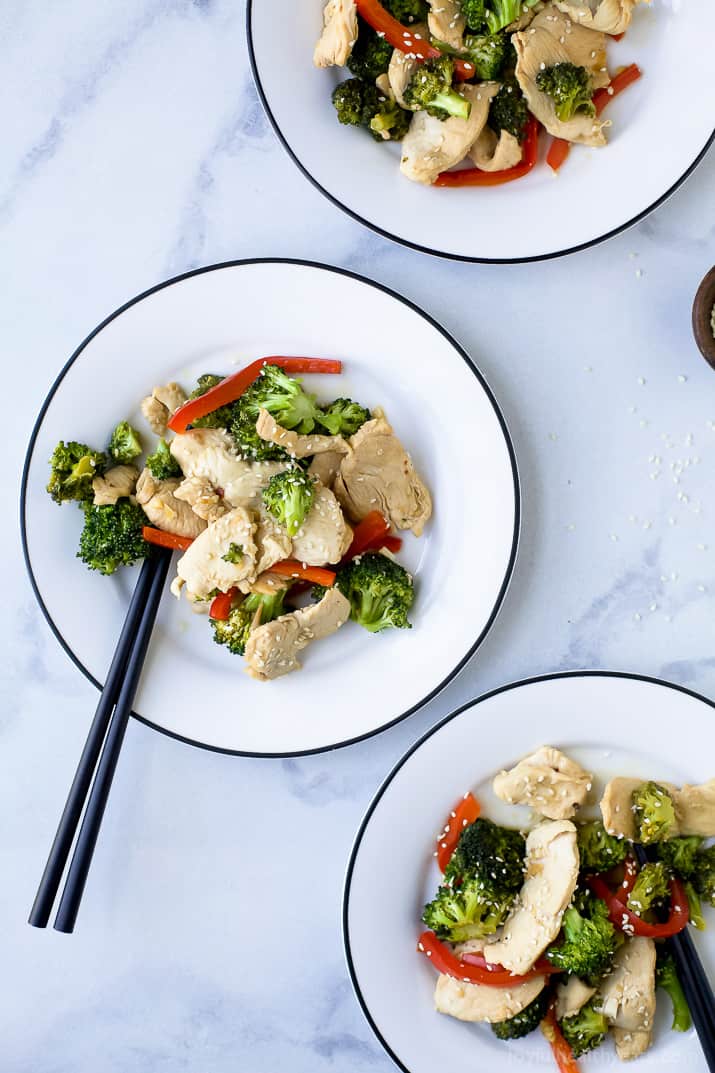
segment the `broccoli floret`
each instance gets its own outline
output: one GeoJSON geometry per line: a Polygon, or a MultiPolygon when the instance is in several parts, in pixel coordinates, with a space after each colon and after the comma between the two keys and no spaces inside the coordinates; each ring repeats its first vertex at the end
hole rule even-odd
{"type": "Polygon", "coordinates": [[[582,1007],[577,1014],[563,1018],[560,1023],[562,1034],[571,1047],[575,1059],[596,1048],[604,1041],[608,1030],[608,1023],[604,1014],[598,1012],[594,1007],[593,1000],[582,1007]]]}
{"type": "Polygon", "coordinates": [[[480,818],[463,831],[435,899],[426,906],[423,915],[423,922],[441,937],[456,941],[483,937],[493,933],[504,921],[523,882],[524,839],[518,831],[502,828],[488,820],[480,818]]]}
{"type": "Polygon", "coordinates": [[[223,561],[233,564],[237,564],[241,562],[244,556],[244,550],[243,546],[232,542],[229,547],[229,550],[221,557],[223,561]]]}
{"type": "MultiPolygon", "coordinates": [[[[407,571],[392,559],[378,552],[369,552],[343,565],[337,572],[336,585],[351,603],[351,618],[370,632],[378,632],[387,628],[412,628],[406,616],[414,600],[413,582],[407,571]]],[[[315,587],[314,598],[319,599],[322,594],[320,587],[315,587]]]]}
{"type": "Polygon", "coordinates": [[[657,849],[658,859],[664,862],[670,871],[686,879],[692,878],[696,869],[697,855],[703,843],[703,838],[695,836],[679,837],[659,843],[657,849]]]}
{"type": "Polygon", "coordinates": [[[645,863],[639,872],[634,885],[628,897],[627,906],[630,911],[642,917],[669,896],[670,873],[662,861],[645,863]]]}
{"type": "Polygon", "coordinates": [[[519,1013],[506,1020],[490,1024],[492,1029],[498,1039],[505,1041],[522,1038],[537,1029],[546,1014],[549,1002],[549,993],[546,987],[534,1000],[519,1013]]]}
{"type": "Polygon", "coordinates": [[[588,873],[598,873],[607,871],[624,861],[627,854],[627,842],[623,839],[619,839],[608,834],[601,820],[594,820],[578,825],[577,832],[577,839],[581,870],[588,873]]]}
{"type": "Polygon", "coordinates": [[[710,846],[699,851],[696,857],[693,878],[693,884],[695,889],[708,904],[715,907],[715,846],[710,846]]]}
{"type": "Polygon", "coordinates": [[[233,608],[226,620],[211,620],[214,632],[214,642],[226,646],[232,654],[243,655],[250,632],[257,625],[269,622],[281,616],[284,612],[285,589],[273,594],[265,594],[253,593],[248,595],[239,606],[233,608]]]}
{"type": "Polygon", "coordinates": [[[352,78],[338,85],[333,93],[332,98],[339,120],[342,124],[366,127],[376,140],[401,140],[407,132],[411,118],[411,113],[400,107],[396,102],[378,91],[376,87],[357,78],[352,78]]]}
{"type": "Polygon", "coordinates": [[[702,912],[702,904],[700,896],[693,883],[688,880],[683,883],[688,902],[689,917],[689,921],[697,930],[705,930],[707,925],[702,912]]]}
{"type": "MultiPolygon", "coordinates": [[[[192,421],[192,427],[203,428],[229,428],[233,416],[236,404],[230,403],[192,421]]],[[[197,381],[197,387],[189,394],[189,399],[194,399],[200,397],[217,385],[225,378],[216,374],[202,374],[197,381]]]]}
{"type": "Polygon", "coordinates": [[[653,781],[642,783],[633,793],[632,802],[637,840],[645,845],[668,840],[676,828],[676,820],[673,800],[666,789],[653,781]]]}
{"type": "Polygon", "coordinates": [[[363,125],[363,110],[365,102],[365,95],[366,85],[360,78],[350,78],[339,84],[332,93],[332,102],[337,114],[340,124],[358,126],[363,125]]]}
{"type": "Polygon", "coordinates": [[[507,895],[516,895],[523,884],[525,841],[519,831],[500,826],[485,818],[481,817],[464,829],[447,868],[445,876],[447,881],[457,881],[465,875],[479,875],[485,883],[487,879],[494,890],[507,895]]]}
{"type": "Polygon", "coordinates": [[[443,56],[418,65],[406,87],[403,96],[405,104],[413,111],[425,110],[431,115],[441,119],[452,117],[467,119],[471,109],[471,104],[452,87],[454,63],[450,57],[443,56]]]}
{"type": "Polygon", "coordinates": [[[461,11],[466,21],[467,27],[474,32],[487,32],[491,34],[498,33],[520,17],[525,7],[529,8],[535,5],[539,0],[461,0],[461,11]]]}
{"type": "Polygon", "coordinates": [[[383,0],[383,5],[394,18],[404,25],[410,25],[417,22],[426,22],[429,11],[429,6],[426,0],[383,0]]]}
{"type": "Polygon", "coordinates": [[[562,923],[562,940],[559,945],[549,948],[546,953],[547,958],[556,966],[564,971],[583,977],[601,976],[610,966],[619,943],[615,929],[608,919],[608,909],[605,903],[592,895],[586,894],[579,899],[579,907],[571,906],[565,912],[562,923]]]}
{"type": "Polygon", "coordinates": [[[658,945],[656,956],[656,986],[667,992],[672,1003],[673,1015],[672,1027],[674,1031],[684,1032],[690,1029],[692,1022],[690,1011],[678,974],[674,958],[666,946],[658,945]]]}
{"type": "Polygon", "coordinates": [[[504,921],[514,901],[511,895],[505,897],[494,893],[478,878],[467,878],[457,887],[446,885],[440,887],[436,897],[424,907],[422,920],[439,937],[454,942],[483,937],[493,934],[504,921]]]}
{"type": "Polygon", "coordinates": [[[291,537],[295,536],[300,529],[313,504],[315,496],[315,479],[304,470],[298,467],[294,467],[272,476],[262,494],[263,501],[268,511],[284,526],[291,537]]]}
{"type": "Polygon", "coordinates": [[[236,442],[241,454],[244,458],[256,461],[289,461],[290,457],[285,449],[260,437],[256,429],[256,419],[243,413],[239,409],[232,419],[230,426],[230,432],[236,442]]]}
{"type": "Polygon", "coordinates": [[[518,84],[515,79],[509,79],[504,81],[499,91],[492,99],[490,106],[488,124],[498,134],[503,130],[509,132],[521,142],[525,136],[529,112],[528,104],[518,84]]]}
{"type": "Polygon", "coordinates": [[[320,424],[332,435],[352,436],[366,421],[371,419],[370,411],[351,399],[345,398],[339,398],[321,411],[320,424]]]}
{"type": "Polygon", "coordinates": [[[480,32],[486,27],[486,5],[485,0],[461,0],[461,13],[466,22],[466,26],[474,32],[480,32]]]}
{"type": "Polygon", "coordinates": [[[141,508],[124,497],[113,505],[96,506],[89,503],[83,505],[85,519],[77,555],[89,568],[111,576],[120,565],[129,565],[147,556],[152,548],[142,537],[142,527],[149,522],[141,508]]]}
{"type": "Polygon", "coordinates": [[[347,62],[347,66],[353,75],[373,84],[380,75],[387,72],[393,52],[393,48],[384,38],[379,36],[365,21],[359,18],[359,29],[358,36],[347,62]]]}
{"type": "Polygon", "coordinates": [[[464,40],[464,47],[465,57],[475,66],[475,76],[479,81],[496,79],[504,68],[507,59],[510,55],[510,42],[505,34],[467,35],[464,40]]]}
{"type": "Polygon", "coordinates": [[[107,459],[103,453],[95,451],[86,445],[75,441],[60,441],[55,448],[50,460],[51,474],[47,490],[54,501],[59,504],[66,501],[74,500],[79,502],[90,501],[93,497],[92,481],[95,476],[102,473],[106,465],[107,459]]]}
{"type": "Polygon", "coordinates": [[[586,68],[567,62],[562,62],[539,71],[535,78],[538,88],[552,98],[558,119],[565,123],[577,113],[591,116],[595,116],[595,107],[592,101],[591,79],[586,68]]]}
{"type": "Polygon", "coordinates": [[[153,477],[157,480],[163,480],[181,476],[182,472],[178,463],[171,454],[169,444],[162,438],[160,440],[154,453],[149,455],[146,460],[146,465],[153,477]]]}
{"type": "Polygon", "coordinates": [[[315,396],[307,393],[303,390],[300,380],[290,377],[278,366],[268,364],[262,367],[261,373],[237,402],[238,412],[236,416],[243,420],[250,420],[255,424],[261,409],[267,410],[282,427],[304,434],[311,433],[320,419],[320,412],[315,396]]]}
{"type": "Polygon", "coordinates": [[[139,433],[126,421],[122,421],[116,427],[111,436],[108,448],[108,452],[116,462],[123,464],[129,464],[142,453],[143,448],[139,433]]]}

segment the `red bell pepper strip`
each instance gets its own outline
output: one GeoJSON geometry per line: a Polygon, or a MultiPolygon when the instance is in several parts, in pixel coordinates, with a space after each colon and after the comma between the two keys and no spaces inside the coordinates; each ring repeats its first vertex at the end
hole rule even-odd
{"type": "Polygon", "coordinates": [[[268,364],[277,365],[289,373],[326,373],[337,374],[342,371],[342,363],[337,360],[294,357],[271,356],[256,360],[241,370],[227,377],[204,394],[187,402],[177,410],[168,421],[168,427],[177,433],[183,433],[192,422],[238,399],[258,377],[264,365],[268,364]]]}
{"type": "Polygon", "coordinates": [[[569,155],[571,143],[565,139],[553,137],[546,156],[546,162],[554,172],[558,171],[569,155]]]}
{"type": "Polygon", "coordinates": [[[269,568],[270,572],[286,577],[299,579],[326,587],[331,587],[335,584],[336,573],[328,569],[312,566],[306,566],[296,560],[282,560],[274,564],[269,568]]]}
{"type": "Polygon", "coordinates": [[[219,593],[212,601],[209,611],[209,617],[214,620],[223,621],[227,620],[230,615],[234,598],[238,590],[234,587],[223,593],[219,593]]]}
{"type": "Polygon", "coordinates": [[[621,897],[621,892],[613,892],[599,876],[591,876],[587,880],[594,894],[605,902],[609,910],[609,921],[628,935],[636,935],[654,938],[667,938],[677,934],[684,930],[689,920],[689,909],[687,893],[681,881],[677,878],[671,879],[670,888],[671,909],[668,920],[663,923],[651,924],[629,910],[621,897]]]}
{"type": "MultiPolygon", "coordinates": [[[[461,959],[457,958],[435,935],[432,931],[425,931],[420,935],[417,945],[418,951],[427,957],[437,972],[444,973],[461,981],[497,987],[513,987],[543,973],[535,966],[526,975],[514,975],[502,966],[496,965],[489,967],[487,962],[482,958],[480,963],[474,964],[479,959],[479,955],[466,955],[461,959]]],[[[552,973],[555,967],[550,966],[552,973]]]]}
{"type": "Polygon", "coordinates": [[[545,1018],[541,1023],[541,1029],[544,1036],[550,1044],[553,1055],[560,1073],[579,1073],[579,1067],[574,1057],[571,1047],[564,1037],[558,1024],[553,1008],[550,1008],[545,1018]]]}
{"type": "Polygon", "coordinates": [[[475,821],[479,817],[481,809],[480,802],[468,791],[451,811],[437,840],[437,848],[436,855],[439,868],[444,874],[464,828],[475,821]]]}
{"type": "MultiPolygon", "coordinates": [[[[397,21],[382,5],[378,0],[355,0],[358,13],[369,25],[393,47],[422,61],[441,57],[442,53],[427,40],[417,36],[413,30],[397,21]]],[[[456,59],[454,63],[455,76],[462,81],[475,77],[475,66],[467,61],[456,59]]]]}
{"type": "Polygon", "coordinates": [[[607,87],[597,90],[592,99],[597,114],[600,115],[603,110],[612,98],[620,93],[630,85],[641,77],[642,73],[637,64],[630,64],[618,72],[607,87]]]}
{"type": "Polygon", "coordinates": [[[151,544],[175,550],[180,550],[185,551],[193,542],[193,538],[176,535],[150,526],[144,526],[142,529],[142,535],[145,541],[151,544]]]}
{"type": "Polygon", "coordinates": [[[401,550],[403,542],[401,538],[393,535],[389,535],[382,540],[380,547],[385,548],[395,554],[401,550]]]}
{"type": "MultiPolygon", "coordinates": [[[[526,978],[532,975],[544,975],[548,976],[561,974],[563,970],[554,966],[546,957],[537,959],[526,978]]],[[[462,955],[462,959],[465,963],[492,971],[493,969],[492,963],[487,962],[483,954],[477,953],[466,953],[462,955]]]]}
{"type": "Polygon", "coordinates": [[[440,173],[435,181],[434,185],[440,187],[486,186],[499,185],[513,181],[522,177],[529,173],[536,163],[538,154],[538,144],[539,122],[531,115],[527,123],[526,134],[523,145],[523,155],[520,163],[510,168],[499,171],[488,172],[475,167],[454,171],[448,171],[440,173]]]}
{"type": "Polygon", "coordinates": [[[615,34],[610,35],[614,40],[618,41],[622,40],[625,35],[625,31],[623,31],[623,32],[615,34]]]}

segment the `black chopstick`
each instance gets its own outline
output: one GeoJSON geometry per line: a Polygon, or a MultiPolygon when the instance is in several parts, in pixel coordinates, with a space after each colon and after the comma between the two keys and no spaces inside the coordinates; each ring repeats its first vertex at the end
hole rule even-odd
{"type": "MultiPolygon", "coordinates": [[[[75,774],[29,917],[29,923],[36,927],[46,927],[92,780],[113,711],[119,699],[131,655],[135,648],[142,622],[154,600],[155,605],[150,619],[153,626],[171,555],[166,549],[155,549],[143,563],[111,665],[102,692],[75,774]]],[[[151,632],[151,626],[146,641],[146,645],[151,632]]]]}
{"type": "MultiPolygon", "coordinates": [[[[715,1073],[715,1000],[712,989],[690,934],[685,930],[666,940],[666,946],[672,954],[679,977],[699,1040],[710,1071],[715,1073]]],[[[641,844],[634,844],[634,850],[638,863],[642,866],[649,861],[646,849],[641,844]]]]}

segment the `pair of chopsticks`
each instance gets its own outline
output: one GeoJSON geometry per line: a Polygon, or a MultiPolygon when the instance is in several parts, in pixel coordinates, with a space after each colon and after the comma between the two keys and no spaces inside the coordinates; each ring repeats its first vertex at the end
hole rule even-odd
{"type": "Polygon", "coordinates": [[[28,921],[32,926],[44,928],[48,922],[86,801],[86,807],[54,924],[56,930],[67,933],[73,931],[108,797],[159,606],[171,557],[171,551],[155,547],[143,563],[116,649],[76,771],[39,886],[28,921]]]}
{"type": "MultiPolygon", "coordinates": [[[[690,934],[687,929],[666,940],[666,945],[672,954],[700,1043],[710,1071],[715,1073],[715,1000],[712,989],[690,934]]],[[[648,862],[648,853],[642,845],[634,843],[634,850],[638,863],[642,866],[648,862]]]]}

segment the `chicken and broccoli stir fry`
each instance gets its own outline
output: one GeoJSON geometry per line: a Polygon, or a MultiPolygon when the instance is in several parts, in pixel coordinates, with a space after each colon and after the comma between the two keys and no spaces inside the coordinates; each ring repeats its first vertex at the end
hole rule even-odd
{"type": "Polygon", "coordinates": [[[529,807],[533,817],[527,831],[502,826],[481,815],[480,804],[470,792],[452,810],[437,841],[435,856],[443,877],[434,898],[424,908],[418,948],[439,974],[434,992],[436,1011],[464,1021],[488,1023],[499,1040],[516,1040],[541,1027],[561,1068],[576,1069],[575,1060],[613,1038],[617,1056],[624,1061],[641,1056],[652,1044],[657,989],[667,992],[672,1006],[672,1029],[685,1032],[692,1019],[667,942],[689,924],[703,929],[702,903],[715,906],[715,846],[705,842],[715,836],[715,779],[702,785],[677,787],[668,783],[620,777],[608,781],[600,801],[600,817],[587,818],[594,784],[592,774],[554,747],[544,746],[492,780],[493,793],[505,803],[529,807]],[[648,861],[638,868],[633,845],[647,847],[648,861]]]}
{"type": "Polygon", "coordinates": [[[608,123],[600,115],[609,100],[641,75],[635,63],[610,75],[606,54],[607,38],[623,36],[638,0],[380,0],[328,0],[323,11],[323,30],[313,53],[316,67],[346,67],[351,75],[335,87],[331,98],[340,124],[364,128],[377,142],[401,142],[401,171],[409,180],[430,185],[493,185],[525,176],[537,160],[539,129],[543,127],[553,138],[546,160],[557,171],[574,142],[594,147],[605,145],[608,123]],[[449,170],[465,161],[469,166],[456,171],[449,170]]]}
{"type": "Polygon", "coordinates": [[[341,363],[318,359],[274,358],[256,362],[232,376],[203,375],[189,396],[177,383],[157,387],[141,402],[141,413],[158,441],[149,449],[140,433],[124,420],[114,429],[104,452],[74,441],[59,443],[53,453],[48,491],[56,503],[77,502],[85,517],[77,554],[89,568],[108,575],[147,556],[153,544],[181,550],[172,592],[209,616],[215,641],[229,652],[244,656],[249,675],[264,682],[300,668],[299,655],[308,644],[338,631],[350,618],[372,634],[391,628],[407,629],[415,592],[411,574],[394,558],[403,543],[391,528],[421,534],[432,513],[431,495],[384,413],[344,397],[322,404],[292,373],[340,373],[341,363]],[[307,607],[295,602],[307,594],[307,607]]]}

